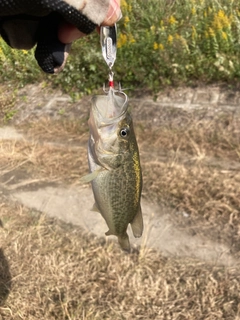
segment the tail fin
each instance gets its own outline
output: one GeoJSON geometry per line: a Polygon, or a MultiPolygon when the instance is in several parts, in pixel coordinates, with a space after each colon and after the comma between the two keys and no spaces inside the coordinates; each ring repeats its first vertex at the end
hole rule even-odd
{"type": "Polygon", "coordinates": [[[122,249],[126,251],[130,251],[130,245],[129,238],[126,232],[124,235],[118,236],[118,241],[122,249]]]}
{"type": "MultiPolygon", "coordinates": [[[[117,234],[119,244],[123,250],[128,251],[130,251],[130,244],[128,235],[125,231],[125,234],[118,236],[117,234]]],[[[109,230],[104,234],[108,236],[111,235],[117,235],[115,234],[109,230]]]]}

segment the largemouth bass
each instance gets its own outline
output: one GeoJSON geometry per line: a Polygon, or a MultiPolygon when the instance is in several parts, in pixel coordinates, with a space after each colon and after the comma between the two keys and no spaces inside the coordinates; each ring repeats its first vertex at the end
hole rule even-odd
{"type": "Polygon", "coordinates": [[[105,235],[113,235],[117,236],[121,248],[125,250],[130,250],[130,245],[127,230],[128,224],[131,223],[132,232],[135,237],[141,237],[143,229],[143,222],[140,202],[142,187],[142,178],[138,147],[137,144],[133,127],[132,119],[128,110],[128,99],[126,94],[110,87],[107,95],[98,95],[93,97],[89,121],[90,137],[88,147],[88,160],[91,173],[85,177],[85,181],[91,181],[95,202],[93,210],[101,213],[109,229],[105,235]]]}

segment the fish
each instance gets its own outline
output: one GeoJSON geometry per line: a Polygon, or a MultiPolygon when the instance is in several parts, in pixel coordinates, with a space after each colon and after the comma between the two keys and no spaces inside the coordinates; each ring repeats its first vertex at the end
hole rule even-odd
{"type": "Polygon", "coordinates": [[[117,236],[121,248],[126,251],[130,251],[130,244],[127,232],[128,225],[130,224],[134,237],[141,237],[143,232],[143,220],[141,207],[142,175],[139,152],[133,126],[132,118],[128,109],[128,96],[122,91],[110,87],[107,95],[95,95],[92,99],[90,114],[88,122],[90,134],[88,145],[88,161],[90,173],[81,180],[87,182],[91,182],[95,203],[92,210],[100,213],[106,222],[109,229],[105,234],[117,236]]]}

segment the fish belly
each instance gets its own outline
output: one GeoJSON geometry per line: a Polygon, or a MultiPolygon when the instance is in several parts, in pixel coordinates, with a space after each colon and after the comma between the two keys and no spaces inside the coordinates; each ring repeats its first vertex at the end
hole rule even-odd
{"type": "Polygon", "coordinates": [[[105,220],[108,226],[109,230],[108,234],[112,234],[117,236],[121,236],[125,235],[128,225],[128,224],[132,222],[134,218],[137,213],[139,205],[135,200],[136,194],[135,196],[136,189],[135,191],[132,185],[134,183],[133,179],[129,173],[127,174],[120,168],[111,171],[105,170],[99,173],[99,175],[92,182],[92,187],[97,207],[105,220]]]}

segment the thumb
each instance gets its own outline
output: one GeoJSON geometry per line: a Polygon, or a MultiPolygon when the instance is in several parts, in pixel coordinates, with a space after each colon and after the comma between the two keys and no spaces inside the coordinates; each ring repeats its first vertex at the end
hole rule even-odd
{"type": "Polygon", "coordinates": [[[109,26],[113,25],[115,23],[119,20],[121,19],[122,15],[120,7],[120,0],[110,0],[109,7],[107,15],[102,24],[102,25],[109,26]]]}

